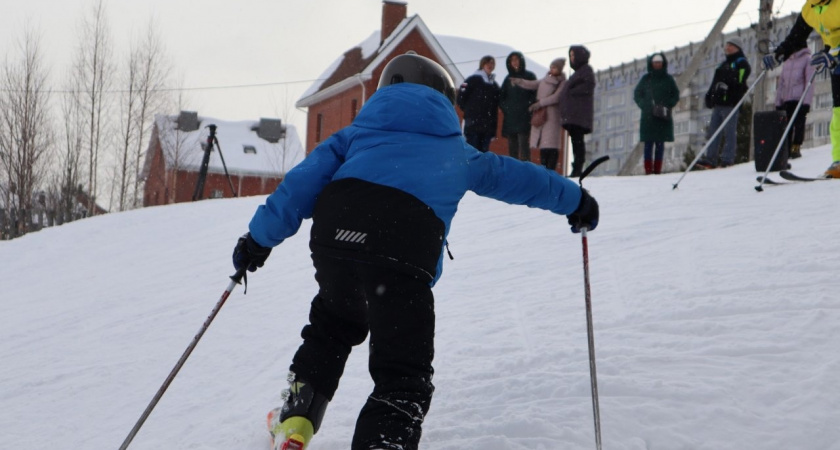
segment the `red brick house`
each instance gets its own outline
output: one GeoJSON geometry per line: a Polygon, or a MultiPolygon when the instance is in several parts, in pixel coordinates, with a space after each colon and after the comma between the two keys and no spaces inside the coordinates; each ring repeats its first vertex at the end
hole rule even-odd
{"type": "MultiPolygon", "coordinates": [[[[449,73],[457,88],[463,80],[477,70],[480,58],[485,55],[496,56],[496,78],[500,86],[507,73],[505,62],[507,55],[515,49],[508,46],[458,37],[434,35],[418,15],[407,17],[407,4],[401,1],[384,0],[382,9],[381,30],[374,32],[368,39],[348,50],[332,64],[303,95],[295,105],[299,108],[308,108],[305,145],[308,152],[333,133],[350,124],[367,99],[375,92],[381,72],[386,64],[395,56],[411,51],[432,59],[441,64],[449,73]]],[[[509,154],[507,140],[501,136],[502,114],[500,110],[498,138],[491,143],[490,151],[503,155],[509,154]]],[[[547,68],[526,57],[526,67],[540,78],[547,73],[547,68]]],[[[539,163],[539,151],[532,151],[532,160],[539,163]]],[[[562,150],[559,167],[563,167],[562,150]]],[[[460,109],[456,108],[459,116],[463,119],[460,109]]]]}
{"type": "Polygon", "coordinates": [[[210,155],[207,174],[201,198],[226,198],[234,196],[233,189],[239,197],[270,194],[282,180],[286,172],[304,158],[304,151],[294,126],[284,124],[278,119],[230,122],[199,116],[194,112],[182,111],[178,116],[156,115],[152,135],[141,175],[145,181],[144,206],[149,206],[192,201],[195,191],[209,131],[208,125],[215,125],[218,145],[214,145],[210,155]]]}

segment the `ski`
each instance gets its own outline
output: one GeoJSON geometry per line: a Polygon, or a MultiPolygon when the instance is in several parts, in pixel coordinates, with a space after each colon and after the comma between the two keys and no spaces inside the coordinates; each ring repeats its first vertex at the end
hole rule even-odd
{"type": "Polygon", "coordinates": [[[791,172],[786,170],[780,171],[780,176],[785,179],[791,181],[807,182],[818,181],[830,180],[833,178],[819,177],[813,177],[815,178],[807,177],[803,177],[796,175],[791,172]]]}
{"type": "Polygon", "coordinates": [[[770,178],[766,178],[762,176],[757,176],[756,179],[760,184],[763,181],[764,184],[769,185],[775,185],[792,184],[790,183],[777,181],[770,178]]]}

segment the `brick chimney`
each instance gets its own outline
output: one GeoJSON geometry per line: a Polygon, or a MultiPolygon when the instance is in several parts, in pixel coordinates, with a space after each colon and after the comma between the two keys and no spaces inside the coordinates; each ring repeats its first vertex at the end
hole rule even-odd
{"type": "Polygon", "coordinates": [[[403,1],[393,0],[383,0],[381,35],[380,44],[386,40],[407,15],[407,3],[403,1]]]}

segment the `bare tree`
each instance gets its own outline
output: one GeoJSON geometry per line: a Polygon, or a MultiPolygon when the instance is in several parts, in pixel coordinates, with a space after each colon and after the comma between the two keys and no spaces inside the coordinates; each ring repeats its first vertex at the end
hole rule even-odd
{"type": "Polygon", "coordinates": [[[140,71],[137,89],[139,97],[139,108],[135,117],[137,124],[137,137],[133,155],[135,171],[134,175],[133,198],[133,207],[139,207],[142,202],[142,179],[138,175],[148,144],[147,140],[151,133],[151,128],[154,117],[154,111],[163,108],[167,100],[166,94],[163,89],[170,78],[170,67],[165,55],[165,51],[156,22],[150,19],[145,36],[139,47],[139,63],[140,71]]]}
{"type": "Polygon", "coordinates": [[[132,154],[137,136],[137,113],[139,98],[137,91],[140,68],[140,57],[139,50],[132,44],[129,53],[126,70],[123,75],[121,84],[123,89],[119,98],[120,118],[118,126],[119,132],[119,145],[114,147],[116,152],[111,187],[112,191],[110,197],[112,201],[116,200],[118,211],[126,211],[128,204],[127,197],[133,197],[128,188],[134,184],[134,180],[132,176],[136,171],[132,154]]]}
{"type": "Polygon", "coordinates": [[[46,159],[53,143],[53,133],[48,104],[50,93],[46,85],[47,71],[44,65],[39,35],[27,27],[18,45],[19,55],[11,61],[7,58],[0,80],[0,163],[6,184],[0,183],[0,189],[4,190],[6,207],[16,209],[16,223],[11,235],[24,234],[32,229],[33,197],[44,180],[46,169],[46,159]]]}
{"type": "Polygon", "coordinates": [[[60,104],[62,126],[55,167],[54,180],[51,184],[49,196],[56,209],[56,222],[60,224],[78,219],[79,214],[77,196],[85,173],[82,164],[85,149],[86,133],[86,118],[82,106],[82,95],[83,89],[75,71],[70,71],[65,82],[65,91],[60,104]]]}
{"type": "Polygon", "coordinates": [[[115,71],[112,59],[111,39],[103,0],[97,0],[87,15],[82,18],[80,29],[80,40],[75,59],[73,69],[81,87],[80,104],[86,120],[86,138],[84,144],[87,151],[87,188],[89,199],[87,209],[93,215],[96,211],[95,202],[98,190],[98,179],[99,159],[108,122],[107,114],[110,106],[106,92],[111,88],[115,71]]]}

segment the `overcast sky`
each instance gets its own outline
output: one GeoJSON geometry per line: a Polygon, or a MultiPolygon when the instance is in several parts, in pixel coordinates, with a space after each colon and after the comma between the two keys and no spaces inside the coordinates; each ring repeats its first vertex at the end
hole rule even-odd
{"type": "MultiPolygon", "coordinates": [[[[152,16],[156,19],[180,86],[189,88],[187,108],[219,119],[240,120],[279,116],[303,129],[306,115],[294,109],[294,103],[333,60],[380,28],[382,0],[105,0],[116,53],[124,55],[132,38],[143,31],[152,16]],[[213,89],[197,88],[264,84],[260,87],[213,89]]],[[[730,0],[605,0],[601,1],[543,0],[409,0],[408,15],[419,14],[433,33],[503,43],[518,49],[547,67],[555,57],[566,55],[568,45],[585,44],[592,50],[591,63],[596,70],[703,39],[730,0]]],[[[15,44],[27,23],[40,32],[53,87],[59,88],[77,43],[79,20],[88,11],[94,0],[0,0],[0,57],[16,56],[15,44]]],[[[743,1],[725,30],[747,27],[758,20],[758,0],[743,1]]],[[[774,7],[780,16],[800,9],[803,0],[776,1],[774,7]]],[[[498,77],[506,75],[502,66],[498,77]]]]}

